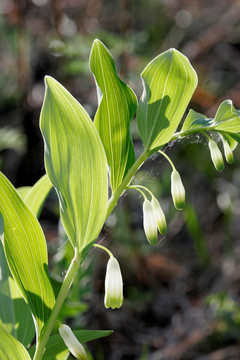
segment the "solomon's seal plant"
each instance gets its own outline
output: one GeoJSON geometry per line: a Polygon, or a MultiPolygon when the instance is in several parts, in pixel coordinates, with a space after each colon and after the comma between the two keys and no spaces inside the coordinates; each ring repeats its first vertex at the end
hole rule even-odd
{"type": "MultiPolygon", "coordinates": [[[[171,190],[174,204],[177,209],[182,209],[185,201],[185,192],[180,175],[164,151],[166,145],[177,139],[181,139],[196,133],[201,133],[207,136],[212,160],[217,170],[223,170],[223,157],[215,141],[218,137],[223,145],[225,157],[228,163],[233,163],[233,152],[240,140],[240,112],[236,110],[230,100],[226,100],[220,105],[214,118],[209,118],[191,109],[179,129],[179,125],[197,85],[197,75],[187,58],[177,50],[171,49],[158,56],[149,63],[141,74],[143,86],[142,98],[138,102],[133,90],[120,79],[117,73],[114,61],[109,51],[99,40],[94,40],[90,56],[90,67],[96,82],[99,105],[93,122],[86,111],[58,81],[49,76],[45,78],[46,91],[40,119],[40,126],[45,146],[45,162],[46,174],[28,191],[16,190],[6,177],[0,172],[0,232],[1,236],[0,249],[0,290],[1,294],[0,321],[0,358],[15,360],[65,359],[70,352],[77,358],[86,360],[87,354],[82,343],[104,336],[110,335],[111,331],[103,331],[71,330],[67,325],[60,325],[59,334],[52,334],[52,330],[71,286],[75,275],[89,251],[94,245],[99,247],[97,240],[105,221],[115,207],[119,198],[126,189],[140,191],[143,197],[143,224],[147,239],[154,246],[158,241],[158,231],[164,235],[167,229],[166,220],[158,199],[145,187],[131,182],[134,176],[143,163],[155,152],[168,159],[172,167],[171,190]],[[49,275],[47,250],[45,237],[38,220],[41,209],[52,187],[58,193],[61,221],[74,251],[74,256],[56,298],[49,275]],[[130,123],[135,114],[143,145],[143,152],[136,159],[130,131],[130,123]],[[109,197],[109,185],[112,190],[109,197]]],[[[122,279],[119,264],[108,249],[110,258],[107,266],[106,281],[105,307],[117,308],[121,306],[123,300],[122,279]]]]}

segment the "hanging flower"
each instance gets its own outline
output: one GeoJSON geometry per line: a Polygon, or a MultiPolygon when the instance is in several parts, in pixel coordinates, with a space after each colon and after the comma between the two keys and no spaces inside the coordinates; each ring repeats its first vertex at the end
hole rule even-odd
{"type": "Polygon", "coordinates": [[[78,340],[72,331],[70,327],[64,324],[61,324],[59,328],[59,332],[64,342],[71,353],[76,359],[81,360],[88,360],[88,358],[85,350],[83,346],[78,340]]]}
{"type": "Polygon", "coordinates": [[[120,268],[119,264],[117,260],[114,256],[110,256],[107,266],[105,282],[105,300],[104,298],[105,307],[107,308],[111,307],[112,309],[119,308],[120,308],[123,302],[123,282],[120,268]]]}
{"type": "Polygon", "coordinates": [[[227,140],[222,137],[222,140],[224,148],[224,152],[226,160],[229,164],[231,164],[235,161],[234,160],[233,152],[227,140]]]}
{"type": "Polygon", "coordinates": [[[158,200],[154,197],[153,197],[151,201],[152,206],[154,213],[156,223],[159,231],[161,235],[164,235],[166,233],[167,229],[166,221],[164,213],[162,209],[158,200]]]}
{"type": "Polygon", "coordinates": [[[154,210],[152,204],[149,200],[145,199],[143,205],[143,225],[146,236],[148,240],[151,245],[156,245],[158,240],[157,227],[156,218],[154,210]]]}
{"type": "Polygon", "coordinates": [[[183,208],[185,204],[185,190],[179,173],[177,170],[173,170],[171,176],[171,191],[174,204],[176,209],[180,210],[183,209],[183,208]]]}
{"type": "Polygon", "coordinates": [[[209,147],[212,160],[214,165],[216,169],[216,170],[221,171],[224,169],[224,164],[222,154],[216,143],[216,142],[211,139],[209,141],[209,147]]]}

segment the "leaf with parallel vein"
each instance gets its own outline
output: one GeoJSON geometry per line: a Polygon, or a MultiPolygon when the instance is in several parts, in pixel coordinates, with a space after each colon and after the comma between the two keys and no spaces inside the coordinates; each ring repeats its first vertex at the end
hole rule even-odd
{"type": "Polygon", "coordinates": [[[2,215],[3,221],[1,221],[1,234],[4,226],[3,241],[4,250],[8,265],[13,277],[19,288],[24,298],[31,310],[36,320],[38,335],[47,320],[54,305],[55,300],[53,291],[48,274],[48,261],[46,243],[42,229],[36,217],[20,196],[17,191],[4,175],[0,172],[0,211],[2,215]]]}
{"type": "Polygon", "coordinates": [[[141,75],[143,83],[143,93],[138,106],[137,115],[137,121],[139,129],[143,142],[146,151],[154,152],[163,145],[167,143],[176,130],[197,85],[197,76],[188,59],[176,49],[171,49],[158,56],[150,62],[144,70],[141,75]]]}
{"type": "Polygon", "coordinates": [[[73,246],[78,248],[79,253],[98,236],[105,220],[108,196],[107,162],[105,152],[101,140],[97,131],[88,114],[72,95],[59,83],[54,79],[48,76],[45,78],[46,90],[44,102],[41,114],[40,127],[44,138],[45,146],[45,163],[46,171],[51,182],[55,188],[59,197],[61,218],[66,232],[73,246]]]}
{"type": "Polygon", "coordinates": [[[113,195],[121,183],[126,173],[133,163],[135,159],[134,151],[129,129],[130,122],[136,111],[137,103],[136,96],[130,87],[123,82],[117,74],[115,64],[111,54],[101,41],[95,40],[91,51],[90,60],[90,68],[95,78],[98,92],[99,106],[94,121],[96,127],[103,143],[105,149],[110,170],[110,181],[113,195]]]}

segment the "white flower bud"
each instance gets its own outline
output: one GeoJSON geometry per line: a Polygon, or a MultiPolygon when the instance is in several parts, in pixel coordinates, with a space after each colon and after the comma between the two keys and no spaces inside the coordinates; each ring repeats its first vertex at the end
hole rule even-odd
{"type": "Polygon", "coordinates": [[[224,169],[224,164],[222,154],[217,145],[216,142],[211,139],[209,141],[209,147],[212,160],[214,165],[216,169],[216,170],[221,171],[224,169]]]}
{"type": "Polygon", "coordinates": [[[78,340],[72,331],[70,327],[64,324],[61,324],[59,328],[59,332],[64,342],[71,353],[76,359],[81,360],[88,360],[88,358],[85,350],[83,346],[78,340]]]}
{"type": "Polygon", "coordinates": [[[171,176],[171,191],[174,204],[176,209],[180,210],[183,209],[183,208],[185,204],[185,190],[179,173],[175,170],[173,170],[171,176]]]}
{"type": "Polygon", "coordinates": [[[228,141],[223,138],[222,139],[224,148],[224,152],[226,160],[229,164],[231,164],[235,161],[234,160],[233,152],[228,142],[228,141]]]}
{"type": "Polygon", "coordinates": [[[154,211],[156,223],[159,230],[160,234],[164,235],[166,233],[167,229],[166,221],[164,213],[162,209],[158,200],[157,200],[154,196],[151,201],[152,206],[154,211]]]}
{"type": "Polygon", "coordinates": [[[105,307],[107,308],[111,307],[112,309],[119,308],[120,308],[123,302],[123,282],[120,267],[118,262],[116,258],[112,256],[111,256],[108,262],[107,266],[105,282],[105,300],[104,298],[105,307]]]}
{"type": "Polygon", "coordinates": [[[143,225],[146,236],[148,240],[151,245],[156,245],[158,240],[157,227],[156,219],[154,210],[152,205],[150,201],[146,199],[145,198],[143,205],[143,225]]]}

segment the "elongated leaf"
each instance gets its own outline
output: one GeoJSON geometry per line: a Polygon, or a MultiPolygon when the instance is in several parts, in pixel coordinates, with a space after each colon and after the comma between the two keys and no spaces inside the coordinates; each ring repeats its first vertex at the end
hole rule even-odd
{"type": "Polygon", "coordinates": [[[175,49],[171,49],[158,56],[150,62],[144,70],[141,75],[143,83],[143,93],[138,107],[137,116],[137,121],[139,129],[144,144],[144,148],[151,151],[167,143],[175,131],[183,115],[195,89],[197,84],[197,76],[188,59],[182,54],[175,49]]]}
{"type": "MultiPolygon", "coordinates": [[[[11,275],[6,261],[2,243],[0,240],[0,271],[1,275],[0,280],[0,317],[9,333],[19,340],[24,346],[28,347],[32,341],[34,337],[35,333],[35,329],[32,317],[30,310],[28,306],[24,300],[21,293],[18,288],[11,275]]],[[[0,221],[0,231],[3,225],[3,221],[0,221]]]]}
{"type": "Polygon", "coordinates": [[[105,220],[107,204],[107,161],[103,146],[97,131],[94,125],[86,112],[83,108],[71,95],[64,87],[51,77],[46,77],[45,81],[46,87],[46,92],[42,111],[40,125],[43,135],[45,143],[45,164],[47,173],[59,196],[61,218],[67,234],[73,246],[78,246],[79,252],[98,236],[105,220]]]}
{"type": "MultiPolygon", "coordinates": [[[[30,310],[23,298],[22,295],[13,279],[10,272],[6,261],[2,243],[0,243],[0,269],[1,273],[0,284],[0,317],[4,323],[8,331],[21,342],[27,348],[32,341],[35,334],[34,324],[30,310]]],[[[45,200],[52,186],[52,185],[45,174],[33,187],[24,187],[17,189],[22,198],[24,198],[36,216],[38,216],[45,200]]],[[[0,236],[3,237],[4,227],[3,220],[1,217],[0,222],[0,236]]]]}
{"type": "Polygon", "coordinates": [[[9,333],[2,322],[0,320],[0,359],[3,360],[31,360],[31,359],[27,351],[21,343],[9,333]]]}
{"type": "MultiPolygon", "coordinates": [[[[66,354],[70,354],[67,348],[60,335],[58,334],[50,337],[46,347],[46,350],[43,357],[43,360],[54,360],[56,359],[61,360],[65,359],[66,354]]],[[[108,336],[112,334],[112,330],[74,330],[73,332],[77,338],[81,343],[83,343],[104,337],[108,336]]],[[[35,344],[29,351],[30,355],[33,355],[35,350],[35,344]]]]}
{"type": "Polygon", "coordinates": [[[95,78],[99,94],[99,106],[94,121],[102,141],[105,149],[110,170],[110,180],[113,193],[115,192],[121,183],[124,176],[135,160],[135,156],[132,142],[129,131],[129,124],[136,111],[137,105],[137,101],[136,96],[130,87],[125,84],[118,76],[113,58],[109,51],[99,40],[95,40],[92,49],[90,57],[90,68],[95,78]]]}
{"type": "Polygon", "coordinates": [[[55,301],[51,284],[49,279],[47,266],[48,262],[45,238],[40,225],[32,212],[21,198],[17,191],[4,175],[0,172],[0,211],[2,214],[4,222],[4,233],[3,242],[5,255],[13,277],[17,284],[24,298],[28,304],[36,320],[38,327],[39,332],[48,318],[55,301]]]}
{"type": "Polygon", "coordinates": [[[45,201],[49,193],[52,188],[52,185],[47,175],[46,174],[40,178],[23,198],[32,211],[36,216],[37,217],[39,217],[41,211],[45,201]]]}

